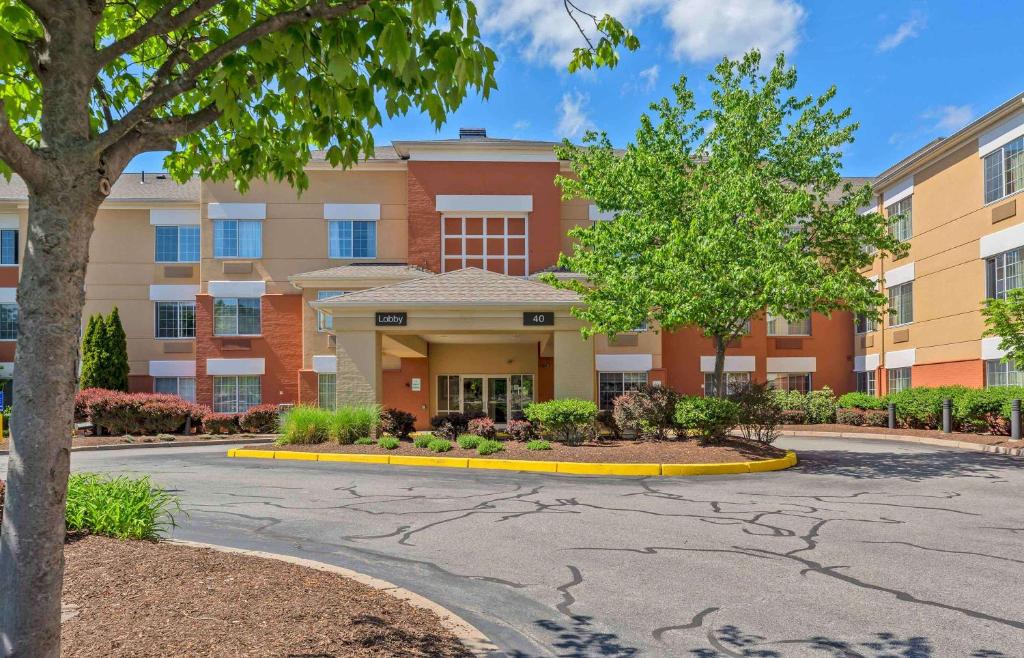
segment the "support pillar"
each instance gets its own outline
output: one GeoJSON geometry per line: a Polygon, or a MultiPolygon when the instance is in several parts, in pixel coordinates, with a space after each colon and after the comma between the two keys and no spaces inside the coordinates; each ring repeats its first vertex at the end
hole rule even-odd
{"type": "Polygon", "coordinates": [[[555,331],[553,341],[554,395],[555,399],[566,398],[574,398],[595,401],[594,379],[595,365],[593,344],[582,336],[579,331],[555,331]]]}
{"type": "Polygon", "coordinates": [[[382,399],[381,334],[376,331],[340,331],[336,333],[337,355],[336,401],[338,406],[380,403],[382,399]]]}

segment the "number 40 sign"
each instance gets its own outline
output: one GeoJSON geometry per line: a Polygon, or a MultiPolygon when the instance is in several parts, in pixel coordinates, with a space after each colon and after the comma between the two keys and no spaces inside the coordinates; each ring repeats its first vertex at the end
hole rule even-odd
{"type": "Polygon", "coordinates": [[[554,312],[550,311],[529,311],[523,313],[523,326],[549,326],[554,324],[554,312]]]}

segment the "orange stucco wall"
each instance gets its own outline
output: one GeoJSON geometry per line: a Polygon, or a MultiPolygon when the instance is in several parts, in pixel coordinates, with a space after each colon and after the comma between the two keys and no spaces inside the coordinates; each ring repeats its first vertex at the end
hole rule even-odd
{"type": "Polygon", "coordinates": [[[416,417],[416,429],[430,429],[429,406],[431,389],[427,358],[402,358],[400,369],[384,370],[382,374],[382,403],[384,407],[390,407],[411,413],[416,417]],[[421,382],[421,391],[413,391],[411,384],[412,378],[419,378],[421,382]]]}
{"type": "Polygon", "coordinates": [[[412,160],[408,164],[409,263],[434,271],[441,271],[440,215],[436,210],[436,195],[533,195],[533,209],[529,217],[529,264],[532,273],[554,265],[559,254],[561,242],[561,211],[560,190],[553,181],[560,169],[558,162],[441,162],[412,160]],[[486,175],[482,174],[482,168],[486,168],[486,175]]]}

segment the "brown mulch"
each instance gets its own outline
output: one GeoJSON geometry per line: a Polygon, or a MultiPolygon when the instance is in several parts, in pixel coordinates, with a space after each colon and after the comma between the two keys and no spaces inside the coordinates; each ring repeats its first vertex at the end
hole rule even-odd
{"type": "Polygon", "coordinates": [[[856,433],[913,436],[924,437],[989,445],[1011,447],[1024,447],[1024,441],[1013,441],[1007,436],[987,434],[977,434],[954,432],[947,434],[938,430],[899,428],[857,426],[837,424],[807,424],[803,425],[785,425],[783,429],[793,431],[816,431],[841,432],[849,434],[856,433]]]}
{"type": "Polygon", "coordinates": [[[762,460],[785,456],[784,450],[738,439],[731,439],[718,445],[702,445],[695,440],[677,441],[652,441],[612,440],[575,446],[551,442],[552,449],[539,451],[527,450],[524,443],[516,441],[503,441],[504,451],[485,456],[479,455],[476,450],[463,450],[453,441],[453,450],[442,453],[434,453],[425,448],[416,448],[411,441],[402,441],[400,447],[393,450],[386,450],[375,445],[343,445],[332,443],[275,446],[257,445],[245,447],[260,450],[276,449],[293,451],[430,456],[597,463],[718,463],[762,460]]]}
{"type": "Polygon", "coordinates": [[[471,655],[456,638],[442,628],[436,615],[339,575],[267,559],[163,543],[117,540],[91,536],[66,544],[63,603],[78,614],[62,623],[62,656],[168,657],[172,656],[305,657],[358,657],[415,656],[462,657],[471,655]]]}
{"type": "MultiPolygon", "coordinates": [[[[272,436],[270,435],[242,434],[228,435],[195,434],[187,435],[182,434],[178,435],[156,435],[136,436],[132,435],[116,436],[96,436],[84,435],[74,436],[72,440],[72,448],[133,444],[172,443],[201,443],[212,440],[235,439],[251,439],[260,436],[272,436]]],[[[10,450],[10,437],[5,437],[0,442],[0,450],[10,450]]]]}

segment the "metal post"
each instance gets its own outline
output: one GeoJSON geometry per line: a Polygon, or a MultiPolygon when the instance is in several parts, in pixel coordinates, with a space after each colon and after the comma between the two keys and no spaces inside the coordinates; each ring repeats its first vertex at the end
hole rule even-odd
{"type": "Polygon", "coordinates": [[[952,400],[947,398],[943,400],[942,407],[942,431],[945,433],[952,433],[952,400]]]}
{"type": "Polygon", "coordinates": [[[1011,401],[1011,439],[1016,440],[1021,440],[1021,399],[1015,399],[1011,401]]]}
{"type": "Polygon", "coordinates": [[[896,411],[894,402],[888,402],[888,426],[891,430],[896,428],[896,411]]]}

